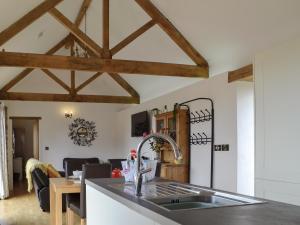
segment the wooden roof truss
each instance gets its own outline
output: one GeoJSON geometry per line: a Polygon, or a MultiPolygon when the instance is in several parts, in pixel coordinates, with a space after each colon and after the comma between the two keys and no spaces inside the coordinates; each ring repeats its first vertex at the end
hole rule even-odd
{"type": "Polygon", "coordinates": [[[135,31],[115,46],[110,49],[109,24],[109,0],[103,0],[103,39],[101,47],[87,35],[79,29],[79,27],[92,0],[84,0],[74,23],[55,8],[62,0],[46,0],[6,29],[0,33],[0,47],[13,37],[46,13],[50,14],[70,32],[66,37],[50,49],[44,54],[40,54],[9,52],[4,51],[0,52],[0,66],[15,67],[26,67],[23,71],[2,87],[0,91],[0,99],[5,100],[44,101],[90,102],[105,103],[116,103],[137,104],[141,101],[139,95],[135,90],[119,73],[165,76],[194,77],[198,77],[207,78],[209,74],[207,62],[164,15],[154,6],[150,0],[134,0],[152,19],[135,31]],[[165,63],[112,59],[116,54],[152,27],[157,24],[193,61],[196,65],[189,65],[165,63]],[[41,69],[41,71],[68,92],[68,94],[23,93],[8,91],[35,69],[41,69]],[[128,92],[130,96],[85,95],[78,94],[78,92],[94,81],[104,73],[106,73],[123,88],[128,92]],[[70,56],[65,56],[53,55],[62,48],[72,46],[75,42],[88,52],[89,58],[75,56],[74,52],[70,51],[70,56]],[[70,86],[60,79],[48,69],[55,69],[70,70],[70,86]],[[95,72],[95,74],[78,86],[75,85],[76,71],[84,71],[95,72]]]}

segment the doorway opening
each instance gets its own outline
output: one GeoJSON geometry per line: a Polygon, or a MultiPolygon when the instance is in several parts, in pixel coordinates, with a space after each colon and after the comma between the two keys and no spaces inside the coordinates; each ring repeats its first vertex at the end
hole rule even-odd
{"type": "Polygon", "coordinates": [[[9,117],[12,121],[12,136],[13,158],[13,178],[14,188],[22,186],[26,187],[25,183],[26,181],[26,177],[25,168],[27,160],[31,158],[39,159],[39,123],[40,117],[9,117]]]}

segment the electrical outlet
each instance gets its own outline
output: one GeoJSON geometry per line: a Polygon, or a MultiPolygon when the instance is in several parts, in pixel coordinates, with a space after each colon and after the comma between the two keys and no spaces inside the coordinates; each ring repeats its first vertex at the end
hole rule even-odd
{"type": "Polygon", "coordinates": [[[229,144],[223,144],[222,147],[222,151],[229,151],[229,144]]]}
{"type": "Polygon", "coordinates": [[[217,151],[222,151],[222,145],[214,145],[214,150],[217,151]]]}

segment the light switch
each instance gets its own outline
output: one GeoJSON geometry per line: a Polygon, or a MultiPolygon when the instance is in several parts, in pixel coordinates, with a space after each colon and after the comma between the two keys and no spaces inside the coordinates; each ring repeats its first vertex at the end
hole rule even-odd
{"type": "Polygon", "coordinates": [[[217,151],[222,151],[222,145],[214,145],[214,150],[217,151]]]}
{"type": "Polygon", "coordinates": [[[229,151],[229,144],[223,144],[222,147],[222,151],[229,151]]]}

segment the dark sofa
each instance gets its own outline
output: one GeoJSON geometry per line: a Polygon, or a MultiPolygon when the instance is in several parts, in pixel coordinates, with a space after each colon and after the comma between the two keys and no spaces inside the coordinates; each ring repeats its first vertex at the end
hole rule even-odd
{"type": "MultiPolygon", "coordinates": [[[[45,212],[49,212],[50,210],[50,198],[49,179],[41,170],[37,168],[32,171],[32,179],[36,195],[39,201],[41,209],[45,212]]],[[[59,172],[63,178],[65,176],[67,177],[71,175],[74,170],[82,170],[82,165],[87,164],[91,164],[98,163],[100,162],[98,158],[64,158],[63,161],[63,167],[65,171],[63,172],[59,172]]],[[[66,211],[66,195],[63,195],[63,202],[62,207],[63,205],[63,211],[66,211]]]]}
{"type": "MultiPolygon", "coordinates": [[[[32,179],[36,195],[39,201],[41,209],[45,212],[49,212],[50,210],[50,199],[49,182],[49,178],[41,170],[37,168],[32,171],[32,179]]],[[[63,202],[62,207],[63,205],[63,211],[66,211],[66,199],[64,195],[63,196],[62,200],[63,202]]],[[[60,174],[63,175],[63,173],[60,174]]]]}

